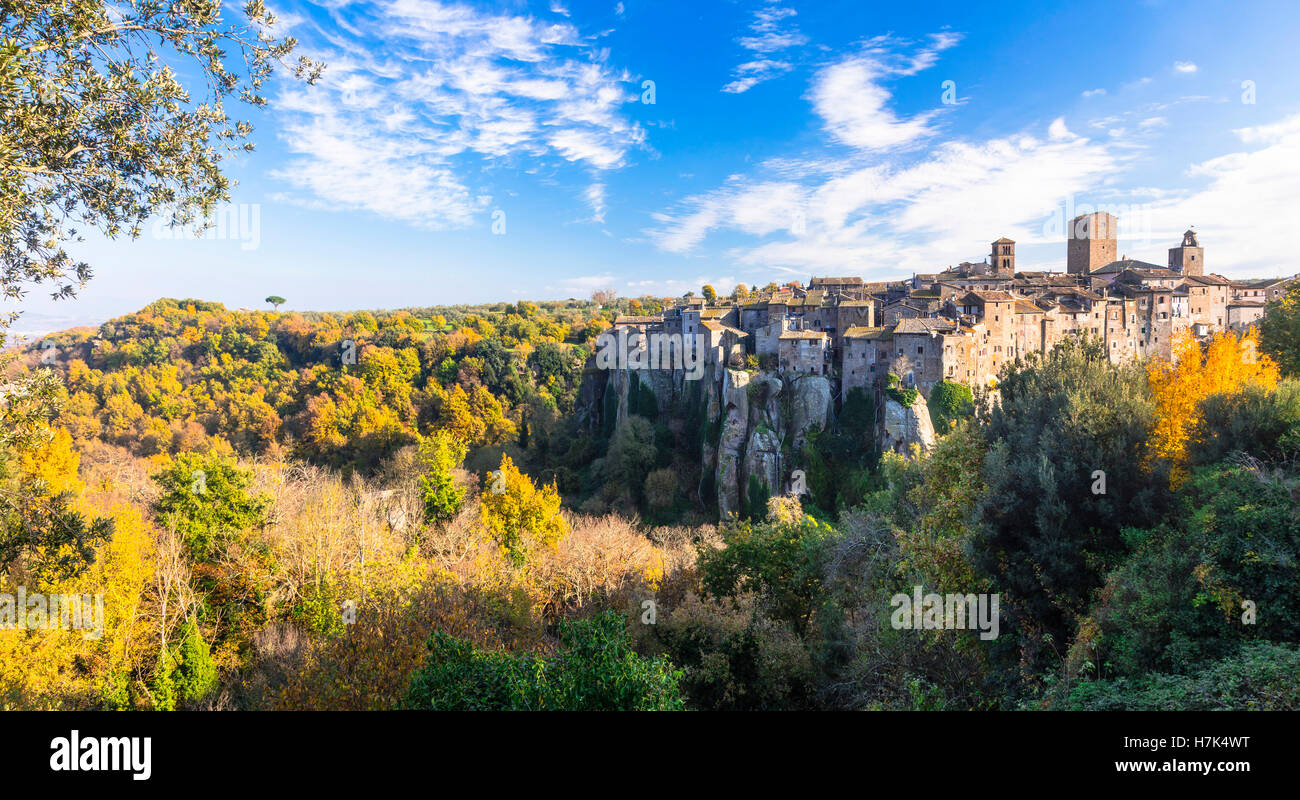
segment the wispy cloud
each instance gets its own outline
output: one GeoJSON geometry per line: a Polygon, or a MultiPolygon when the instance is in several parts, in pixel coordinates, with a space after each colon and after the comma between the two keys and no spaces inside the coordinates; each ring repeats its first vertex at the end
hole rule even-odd
{"type": "Polygon", "coordinates": [[[768,160],[751,174],[733,175],[719,188],[692,196],[653,217],[657,226],[646,233],[661,250],[682,254],[697,253],[711,234],[729,232],[743,243],[729,245],[724,254],[738,265],[769,274],[836,271],[867,275],[929,271],[962,257],[979,258],[970,245],[1004,233],[1025,242],[1044,241],[1043,225],[1066,197],[1096,188],[1122,168],[1126,156],[1073,132],[1062,117],[1043,127],[984,141],[949,140],[921,148],[936,132],[936,111],[903,117],[893,112],[887,78],[917,73],[934,65],[941,52],[961,40],[958,34],[944,33],[918,46],[883,37],[869,42],[858,52],[825,67],[814,77],[807,96],[834,141],[826,157],[768,160]]]}
{"type": "MultiPolygon", "coordinates": [[[[644,131],[624,113],[624,104],[636,99],[629,75],[604,64],[603,54],[573,25],[428,0],[381,0],[372,4],[340,6],[332,11],[334,26],[303,37],[307,45],[330,66],[317,86],[288,85],[277,99],[284,116],[282,135],[294,157],[273,174],[307,195],[290,194],[298,201],[368,211],[435,230],[468,226],[490,201],[492,170],[498,167],[577,167],[596,172],[623,167],[630,151],[644,143],[644,131]]],[[[566,9],[556,1],[550,10],[561,15],[566,9]]]]}
{"type": "Polygon", "coordinates": [[[911,75],[933,66],[941,52],[955,45],[962,38],[957,33],[934,34],[925,46],[908,51],[905,43],[886,37],[879,37],[868,42],[861,52],[843,59],[822,70],[815,78],[809,93],[815,112],[823,118],[825,129],[838,141],[856,148],[883,150],[907,144],[935,133],[931,123],[939,112],[929,111],[907,118],[900,117],[888,106],[892,96],[883,83],[891,77],[911,75]]]}
{"type": "Polygon", "coordinates": [[[656,217],[661,227],[651,234],[661,248],[673,252],[692,252],[712,230],[730,230],[754,236],[758,241],[730,248],[728,255],[742,264],[773,269],[794,267],[805,271],[848,270],[867,275],[877,272],[931,271],[938,265],[953,263],[954,255],[972,257],[970,245],[1004,233],[1027,243],[1041,237],[1042,223],[1066,196],[1088,190],[1119,168],[1119,157],[1054,123],[1046,140],[1025,134],[976,143],[953,141],[943,143],[923,159],[907,165],[860,165],[802,180],[768,180],[737,176],[717,190],[686,199],[679,207],[656,217]]]}
{"type": "Polygon", "coordinates": [[[584,197],[590,208],[592,213],[590,221],[602,224],[605,222],[606,202],[606,186],[602,183],[592,183],[584,193],[584,197]]]}
{"type": "Polygon", "coordinates": [[[1188,61],[1176,61],[1173,66],[1174,71],[1181,74],[1188,74],[1195,73],[1199,70],[1195,63],[1188,61]]]}
{"type": "Polygon", "coordinates": [[[806,45],[809,39],[800,32],[792,20],[797,14],[795,9],[768,3],[755,10],[748,28],[749,34],[739,38],[736,42],[753,56],[750,60],[740,64],[732,72],[732,81],[725,85],[722,90],[731,93],[743,93],[759,83],[781,76],[792,70],[794,66],[790,60],[776,55],[806,45]]]}

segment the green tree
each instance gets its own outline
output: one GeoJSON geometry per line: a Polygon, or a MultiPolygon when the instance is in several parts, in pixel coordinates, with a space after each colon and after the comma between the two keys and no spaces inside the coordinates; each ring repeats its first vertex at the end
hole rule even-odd
{"type": "Polygon", "coordinates": [[[986,491],[981,493],[976,508],[977,528],[972,543],[977,565],[1014,599],[1005,604],[1010,629],[1025,633],[1027,626],[1050,634],[1058,641],[1068,641],[1090,595],[1100,586],[1105,573],[1125,554],[1121,528],[1158,521],[1167,503],[1167,480],[1145,468],[1147,440],[1154,423],[1153,405],[1140,365],[1112,365],[1098,342],[1069,339],[1047,354],[1005,366],[999,380],[1000,402],[984,412],[977,428],[987,450],[982,469],[986,491]]]}
{"type": "Polygon", "coordinates": [[[420,441],[418,453],[424,471],[418,480],[424,505],[426,521],[436,524],[446,523],[456,516],[462,507],[466,490],[456,484],[453,473],[463,462],[468,449],[465,443],[448,432],[440,430],[420,441]]]}
{"type": "Polygon", "coordinates": [[[249,492],[252,475],[231,460],[215,454],[181,453],[176,456],[170,465],[152,476],[162,492],[152,507],[163,525],[174,525],[197,561],[210,560],[220,543],[232,536],[263,524],[270,501],[270,497],[249,492]]]}
{"type": "MultiPolygon", "coordinates": [[[[19,297],[23,284],[54,282],[54,296],[68,297],[92,275],[88,263],[74,263],[61,244],[82,227],[96,228],[111,239],[124,233],[137,238],[146,221],[161,210],[173,224],[188,225],[210,216],[218,203],[229,201],[230,183],[220,170],[225,154],[249,148],[250,124],[230,118],[223,101],[235,97],[256,106],[266,104],[260,90],[276,63],[288,58],[296,42],[271,35],[275,19],[261,0],[245,3],[242,24],[229,19],[222,0],[189,0],[183,3],[134,3],[125,6],[101,0],[4,3],[0,26],[0,176],[0,288],[7,297],[19,297]],[[180,75],[192,76],[192,86],[183,85],[180,75]],[[232,60],[245,72],[242,76],[231,69],[232,60]]],[[[314,81],[322,68],[302,58],[295,69],[299,77],[314,81]]]]}
{"type": "Polygon", "coordinates": [[[723,526],[720,531],[725,547],[718,549],[710,545],[700,545],[698,562],[703,592],[713,598],[734,598],[744,592],[755,592],[771,602],[774,617],[790,624],[801,637],[807,632],[815,612],[824,604],[826,593],[823,578],[831,544],[836,539],[836,531],[829,525],[807,515],[794,520],[775,520],[764,523],[738,522],[723,526]]]}
{"type": "Polygon", "coordinates": [[[185,622],[179,644],[172,657],[175,666],[171,675],[172,686],[181,699],[191,703],[200,701],[209,695],[217,684],[217,667],[211,656],[209,647],[193,618],[185,622]]]}
{"type": "Polygon", "coordinates": [[[264,300],[269,304],[273,305],[275,311],[278,311],[279,306],[287,302],[284,297],[276,295],[271,295],[264,300]]]}
{"type": "Polygon", "coordinates": [[[942,380],[933,386],[928,402],[928,408],[935,431],[940,435],[948,433],[955,420],[972,416],[974,409],[974,398],[971,389],[963,384],[942,380]]]}
{"type": "Polygon", "coordinates": [[[637,416],[628,416],[621,421],[614,433],[604,463],[604,473],[607,480],[627,490],[631,496],[636,497],[642,489],[649,473],[655,465],[657,455],[654,426],[644,418],[637,416]]]}
{"type": "Polygon", "coordinates": [[[1264,317],[1258,322],[1260,348],[1277,362],[1283,376],[1300,377],[1300,280],[1292,280],[1283,296],[1266,305],[1264,317]]]}

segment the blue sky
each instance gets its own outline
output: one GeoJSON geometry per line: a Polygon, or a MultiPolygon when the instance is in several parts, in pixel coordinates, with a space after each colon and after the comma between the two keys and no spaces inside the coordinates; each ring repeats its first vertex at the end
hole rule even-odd
{"type": "Polygon", "coordinates": [[[426,0],[280,2],[281,27],[329,67],[317,87],[277,80],[269,107],[251,114],[257,151],[230,164],[238,223],[214,238],[196,239],[153,226],[138,241],[88,241],[79,250],[97,272],[78,300],[51,302],[32,292],[18,330],[36,331],[101,321],[165,296],[193,296],[253,308],[272,292],[288,298],[287,308],[321,310],[580,297],[604,285],[626,294],[679,295],[708,281],[719,289],[838,273],[883,280],[981,258],[999,235],[1017,239],[1021,269],[1064,269],[1064,215],[1098,206],[1120,214],[1122,253],[1161,264],[1188,224],[1198,227],[1210,270],[1232,277],[1295,274],[1291,211],[1300,206],[1300,13],[1287,2],[899,3],[851,2],[615,2],[443,3],[426,0]]]}

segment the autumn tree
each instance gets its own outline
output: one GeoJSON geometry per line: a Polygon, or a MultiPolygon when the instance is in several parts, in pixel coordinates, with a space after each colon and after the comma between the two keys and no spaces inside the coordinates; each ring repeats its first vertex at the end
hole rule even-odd
{"type": "Polygon", "coordinates": [[[1258,336],[1253,329],[1239,334],[1227,331],[1215,335],[1204,348],[1188,331],[1175,333],[1172,345],[1172,361],[1152,361],[1148,367],[1148,377],[1157,415],[1156,424],[1151,437],[1151,458],[1167,461],[1172,466],[1171,479],[1177,486],[1186,476],[1188,438],[1200,417],[1202,400],[1212,395],[1236,392],[1249,384],[1272,390],[1279,378],[1277,364],[1268,356],[1259,352],[1258,336]]]}
{"type": "MultiPolygon", "coordinates": [[[[76,475],[80,459],[67,430],[43,433],[45,441],[8,454],[0,447],[0,571],[7,570],[22,557],[36,574],[53,579],[78,575],[93,562],[95,549],[112,536],[112,519],[88,516],[78,505],[84,486],[76,475]]],[[[20,397],[0,401],[0,417],[4,417],[14,403],[22,402],[20,397]]]]}
{"type": "Polygon", "coordinates": [[[554,483],[537,487],[529,477],[517,469],[508,455],[503,454],[498,471],[490,475],[480,503],[480,521],[486,533],[500,548],[504,555],[517,567],[523,566],[531,553],[542,547],[553,547],[568,533],[568,526],[560,512],[561,499],[554,483]]]}
{"type": "Polygon", "coordinates": [[[716,301],[718,295],[714,287],[707,284],[702,287],[702,295],[708,304],[716,301]]]}
{"type": "Polygon", "coordinates": [[[439,430],[421,439],[418,452],[423,471],[419,479],[419,486],[424,504],[426,521],[435,524],[445,523],[455,517],[463,505],[465,489],[457,484],[453,472],[463,463],[467,450],[466,444],[447,431],[439,430]]]}

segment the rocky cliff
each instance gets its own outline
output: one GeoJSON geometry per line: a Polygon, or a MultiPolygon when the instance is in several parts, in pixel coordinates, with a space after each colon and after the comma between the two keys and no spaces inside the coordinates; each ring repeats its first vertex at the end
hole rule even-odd
{"type": "MultiPolygon", "coordinates": [[[[707,372],[699,381],[690,381],[682,370],[635,370],[591,371],[579,397],[585,415],[595,423],[611,412],[617,418],[604,424],[611,430],[628,415],[629,392],[653,392],[662,422],[678,418],[684,424],[696,424],[704,432],[700,450],[700,465],[706,485],[712,483],[721,517],[741,513],[753,478],[754,484],[772,496],[789,490],[792,470],[801,468],[800,455],[810,432],[822,430],[835,423],[835,384],[830,377],[784,374],[773,371],[754,372],[716,367],[707,372]],[[694,413],[696,420],[685,419],[694,413]]],[[[883,447],[910,455],[913,443],[928,452],[935,437],[923,396],[909,408],[886,396],[882,420],[876,431],[883,447]]]]}
{"type": "Polygon", "coordinates": [[[880,447],[882,452],[891,451],[910,456],[915,445],[923,453],[928,453],[934,445],[935,435],[925,396],[918,392],[910,406],[905,405],[887,392],[884,395],[883,421],[880,427],[880,447]]]}

